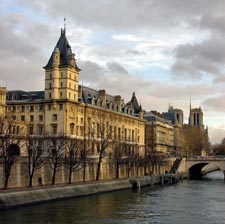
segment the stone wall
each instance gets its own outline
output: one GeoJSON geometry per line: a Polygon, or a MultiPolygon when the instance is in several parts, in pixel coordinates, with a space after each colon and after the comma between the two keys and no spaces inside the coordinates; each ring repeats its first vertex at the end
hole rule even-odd
{"type": "Polygon", "coordinates": [[[0,192],[0,210],[12,207],[30,204],[39,203],[46,201],[57,200],[71,197],[82,196],[99,193],[102,192],[106,192],[124,189],[132,187],[128,180],[113,180],[115,181],[102,182],[98,182],[86,184],[76,185],[65,186],[49,187],[44,187],[40,189],[28,189],[19,191],[9,192],[0,192]]]}
{"type": "MultiPolygon", "coordinates": [[[[28,171],[27,164],[27,157],[20,157],[12,167],[11,175],[9,179],[8,188],[28,187],[29,181],[28,171]]],[[[39,179],[40,177],[44,186],[51,185],[52,171],[50,164],[47,163],[39,169],[35,171],[33,179],[33,186],[40,186],[39,179]]],[[[111,180],[115,179],[116,175],[115,168],[115,162],[111,159],[103,159],[101,167],[100,180],[111,180]]],[[[126,178],[138,176],[144,176],[145,172],[143,167],[132,167],[128,175],[127,165],[120,166],[120,171],[119,178],[126,178]]],[[[96,176],[97,166],[97,159],[92,159],[86,167],[85,177],[85,181],[94,181],[96,176]]],[[[56,179],[55,184],[67,184],[69,177],[69,171],[65,166],[61,166],[56,174],[56,179]]],[[[161,167],[155,166],[154,174],[162,174],[170,170],[173,163],[173,159],[168,159],[168,162],[161,167]]],[[[72,179],[72,183],[76,183],[83,182],[83,168],[73,172],[72,179]]],[[[3,162],[0,160],[0,188],[3,188],[4,184],[3,162]]],[[[147,167],[146,173],[150,173],[150,167],[147,167]]]]}

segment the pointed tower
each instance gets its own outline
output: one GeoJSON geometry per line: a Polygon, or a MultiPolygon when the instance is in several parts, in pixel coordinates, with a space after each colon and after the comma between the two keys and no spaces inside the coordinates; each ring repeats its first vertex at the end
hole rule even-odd
{"type": "Polygon", "coordinates": [[[66,31],[64,26],[64,29],[61,29],[61,34],[59,39],[49,60],[46,66],[44,67],[45,71],[45,99],[50,100],[66,99],[73,101],[78,101],[78,91],[79,71],[82,71],[78,67],[76,63],[75,55],[72,51],[66,36],[66,31]]]}
{"type": "Polygon", "coordinates": [[[135,114],[138,114],[140,111],[140,105],[139,105],[134,91],[133,94],[130,102],[131,102],[132,105],[134,110],[135,114]]]}

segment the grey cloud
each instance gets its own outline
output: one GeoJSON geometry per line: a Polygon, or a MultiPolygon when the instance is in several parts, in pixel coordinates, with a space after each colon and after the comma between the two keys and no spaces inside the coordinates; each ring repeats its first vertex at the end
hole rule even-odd
{"type": "Polygon", "coordinates": [[[0,20],[6,20],[6,22],[0,24],[1,39],[0,46],[0,62],[1,74],[0,83],[7,83],[7,89],[42,90],[43,88],[44,70],[41,68],[47,63],[47,59],[42,53],[43,49],[40,48],[45,39],[41,39],[41,36],[45,38],[45,34],[41,35],[42,31],[46,31],[44,25],[43,27],[39,24],[32,23],[26,19],[23,15],[19,14],[10,14],[7,16],[0,16],[0,20]]]}
{"type": "Polygon", "coordinates": [[[203,15],[200,22],[200,28],[209,30],[215,32],[216,32],[217,36],[219,34],[224,34],[225,30],[224,24],[225,20],[225,16],[220,14],[218,14],[220,15],[207,13],[203,15]]]}
{"type": "Polygon", "coordinates": [[[225,95],[220,95],[215,97],[211,97],[209,98],[204,100],[203,105],[211,110],[219,112],[225,112],[224,102],[225,96],[225,95]]]}
{"type": "Polygon", "coordinates": [[[201,43],[183,45],[179,46],[175,49],[176,54],[176,58],[175,62],[172,67],[171,72],[172,76],[176,78],[182,78],[187,77],[197,79],[201,78],[205,76],[211,76],[215,78],[221,76],[222,74],[223,65],[225,61],[225,51],[222,49],[225,49],[225,42],[220,38],[211,38],[201,43]]]}
{"type": "Polygon", "coordinates": [[[88,61],[84,61],[79,59],[78,61],[77,59],[77,63],[79,67],[82,71],[80,73],[80,81],[83,82],[83,81],[89,83],[98,83],[98,82],[105,73],[105,69],[96,63],[94,62],[88,61]]]}
{"type": "Polygon", "coordinates": [[[135,50],[128,50],[127,49],[126,54],[137,56],[142,55],[146,55],[146,53],[144,52],[139,51],[135,50]]]}
{"type": "Polygon", "coordinates": [[[107,69],[108,67],[109,72],[114,73],[118,73],[121,74],[119,73],[128,74],[127,70],[123,67],[117,63],[113,62],[107,64],[107,69]]]}
{"type": "Polygon", "coordinates": [[[154,0],[119,0],[115,2],[113,1],[101,1],[79,0],[71,2],[70,0],[59,1],[51,0],[43,2],[42,0],[26,1],[24,0],[24,4],[30,5],[36,9],[48,11],[49,15],[55,16],[60,14],[69,16],[74,18],[74,19],[78,24],[82,24],[98,26],[111,27],[118,29],[124,28],[129,29],[144,27],[153,27],[157,28],[160,24],[160,27],[169,27],[182,25],[181,21],[184,20],[187,24],[194,25],[192,21],[196,21],[196,26],[201,17],[198,16],[212,10],[216,13],[221,12],[222,14],[225,7],[225,3],[221,0],[217,0],[216,4],[211,0],[172,0],[174,1],[154,0]],[[196,20],[192,20],[194,16],[196,20]]]}

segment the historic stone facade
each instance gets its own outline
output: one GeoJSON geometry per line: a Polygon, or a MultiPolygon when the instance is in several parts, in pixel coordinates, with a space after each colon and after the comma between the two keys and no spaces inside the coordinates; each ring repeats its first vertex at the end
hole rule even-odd
{"type": "MultiPolygon", "coordinates": [[[[107,146],[102,156],[101,166],[100,179],[109,179],[115,178],[115,168],[113,164],[114,149],[116,145],[122,144],[126,145],[126,153],[132,154],[136,158],[143,157],[145,149],[145,121],[143,118],[143,112],[138,102],[134,92],[129,103],[125,103],[120,95],[114,96],[107,94],[105,90],[95,90],[85,86],[79,85],[79,73],[81,70],[77,65],[75,55],[72,50],[67,39],[65,29],[62,29],[60,37],[46,66],[44,66],[45,72],[45,91],[25,91],[19,90],[7,92],[7,100],[5,103],[6,88],[0,88],[0,112],[4,112],[6,107],[6,115],[11,118],[26,125],[27,129],[26,136],[39,139],[38,143],[43,149],[44,139],[52,137],[57,138],[62,138],[78,139],[83,141],[83,146],[89,163],[85,168],[85,180],[91,180],[95,179],[96,171],[100,150],[100,144],[107,142],[107,146]]],[[[13,174],[9,181],[9,186],[26,186],[27,182],[26,159],[28,151],[21,147],[20,156],[25,156],[19,159],[14,165],[12,170],[13,174]],[[23,178],[19,181],[18,175],[23,178]]],[[[44,184],[49,184],[51,173],[49,166],[45,164],[41,169],[36,172],[35,176],[41,177],[44,184]]],[[[68,172],[63,165],[56,177],[56,183],[60,183],[67,182],[66,177],[68,172]]],[[[125,167],[121,165],[120,170],[120,178],[129,175],[134,175],[134,168],[129,169],[129,174],[125,167]]],[[[73,180],[79,181],[83,180],[82,168],[80,171],[74,172],[73,180]]],[[[144,173],[143,168],[138,168],[139,172],[144,173]]],[[[37,177],[34,181],[37,185],[37,177]]]]}
{"type": "Polygon", "coordinates": [[[146,119],[145,138],[146,146],[146,150],[149,152],[156,152],[161,153],[165,155],[169,155],[174,149],[175,145],[174,144],[174,127],[172,123],[168,120],[164,118],[162,114],[161,114],[157,112],[153,111],[151,112],[145,113],[144,118],[146,119]]]}

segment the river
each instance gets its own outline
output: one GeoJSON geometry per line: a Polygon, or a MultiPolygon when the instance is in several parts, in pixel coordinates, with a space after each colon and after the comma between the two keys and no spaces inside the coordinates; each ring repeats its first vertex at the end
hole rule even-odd
{"type": "Polygon", "coordinates": [[[174,185],[161,187],[157,186],[152,189],[149,187],[142,188],[141,190],[126,190],[89,196],[87,197],[74,198],[61,201],[51,202],[43,204],[24,207],[11,209],[0,212],[0,224],[65,224],[63,223],[71,224],[75,223],[84,224],[137,224],[153,223],[168,224],[220,224],[225,223],[225,183],[222,174],[218,172],[213,174],[208,175],[208,178],[201,181],[186,181],[174,185]]]}

